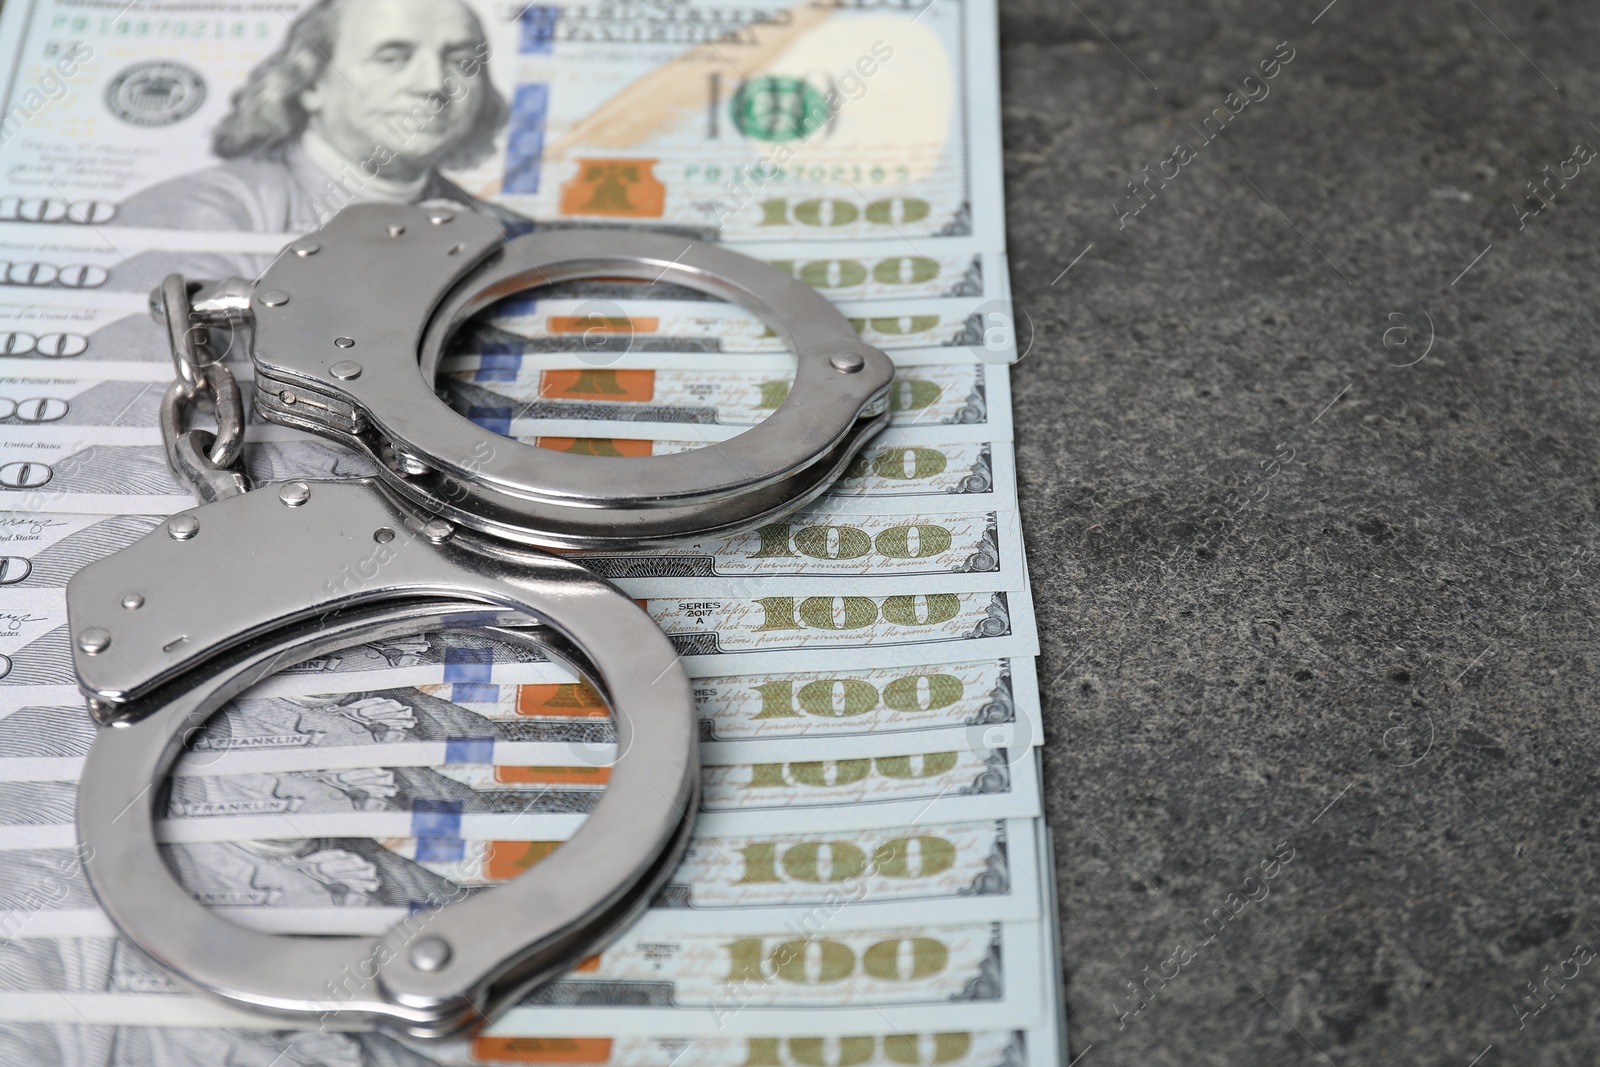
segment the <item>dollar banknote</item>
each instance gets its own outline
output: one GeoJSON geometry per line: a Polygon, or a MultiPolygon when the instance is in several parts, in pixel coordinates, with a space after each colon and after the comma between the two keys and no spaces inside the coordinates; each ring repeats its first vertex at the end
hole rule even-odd
{"type": "MultiPolygon", "coordinates": [[[[744,673],[748,670],[777,671],[803,669],[807,657],[826,651],[831,662],[840,666],[874,665],[879,653],[890,647],[919,648],[913,655],[929,663],[993,656],[1036,656],[1037,634],[1029,591],[991,590],[868,595],[789,592],[781,579],[762,585],[768,596],[641,597],[638,602],[673,643],[692,675],[744,673]]],[[[12,589],[0,610],[0,650],[15,671],[18,662],[35,661],[64,649],[54,635],[65,630],[65,592],[56,588],[12,589]]]]}
{"type": "MultiPolygon", "coordinates": [[[[89,433],[97,443],[108,445],[160,445],[160,406],[169,381],[105,380],[58,377],[0,377],[0,429],[36,441],[80,441],[89,433]]],[[[251,382],[241,383],[247,423],[261,423],[251,407],[251,382]]]]}
{"type": "MultiPolygon", "coordinates": [[[[596,365],[609,365],[621,352],[662,350],[715,353],[780,353],[787,350],[786,340],[753,311],[716,300],[634,300],[620,290],[608,296],[554,297],[536,293],[504,300],[485,311],[461,340],[449,369],[472,369],[472,357],[493,357],[504,367],[509,357],[539,355],[552,351],[585,350],[596,365]]],[[[881,303],[841,301],[838,306],[862,340],[886,351],[931,348],[954,349],[964,358],[998,365],[1015,361],[1018,341],[1008,298],[954,297],[881,303]]]]}
{"type": "MultiPolygon", "coordinates": [[[[171,360],[167,334],[131,299],[119,299],[106,306],[97,306],[72,294],[63,294],[56,302],[0,300],[0,368],[9,373],[61,373],[96,378],[122,376],[151,381],[167,381],[171,360]]],[[[246,357],[242,346],[225,354],[235,361],[246,357]]],[[[0,299],[11,294],[0,291],[0,299]]]]}
{"type": "MultiPolygon", "coordinates": [[[[174,479],[160,444],[127,444],[101,441],[104,430],[85,431],[55,440],[43,440],[29,429],[0,427],[0,512],[167,515],[194,506],[195,500],[174,479]]],[[[951,440],[957,427],[889,429],[868,444],[829,490],[828,497],[895,498],[987,495],[995,499],[994,507],[1008,509],[1015,507],[1014,459],[1008,442],[951,440]]],[[[287,479],[324,480],[370,477],[377,473],[370,461],[332,442],[285,427],[258,428],[244,446],[242,468],[254,486],[287,479]]],[[[527,442],[550,450],[624,458],[675,453],[708,446],[706,441],[653,441],[625,438],[539,436],[527,442]]]]}
{"type": "MultiPolygon", "coordinates": [[[[590,282],[504,299],[479,315],[456,338],[455,347],[463,357],[507,357],[572,351],[603,367],[630,351],[784,353],[789,345],[765,320],[741,306],[731,304],[676,287],[590,282]],[[654,293],[675,299],[645,299],[654,293]]],[[[174,271],[192,279],[255,278],[269,265],[275,254],[167,247],[151,238],[156,247],[61,245],[16,240],[0,222],[0,258],[0,289],[10,304],[99,308],[103,313],[144,311],[148,294],[174,271]]],[[[1001,365],[1017,359],[1017,331],[1008,297],[964,296],[883,300],[840,300],[836,305],[863,341],[890,352],[908,349],[945,348],[965,359],[1001,365]]],[[[18,328],[9,343],[20,358],[79,359],[95,347],[83,329],[41,332],[18,328]]],[[[126,357],[149,351],[149,334],[126,357]]],[[[124,322],[115,337],[134,328],[124,322]]]]}
{"type": "Polygon", "coordinates": [[[859,1067],[903,1067],[926,1064],[941,1067],[1060,1067],[1044,1054],[1048,1036],[1040,1027],[1027,1031],[955,1031],[786,1034],[779,1036],[516,1036],[497,1031],[471,1040],[421,1046],[379,1034],[135,1026],[94,1026],[82,1023],[0,1022],[0,1061],[60,1067],[433,1067],[538,1067],[549,1064],[575,1064],[602,1067],[780,1067],[825,1064],[859,1067]]]}
{"type": "MultiPolygon", "coordinates": [[[[826,498],[867,497],[879,500],[983,494],[995,498],[997,507],[1015,507],[1015,463],[1011,442],[983,440],[981,433],[964,440],[963,427],[907,428],[885,430],[866,445],[827,492],[826,498]]],[[[521,438],[542,448],[585,455],[631,457],[672,454],[708,446],[708,441],[652,440],[631,435],[611,437],[588,436],[594,427],[578,422],[567,425],[572,435],[521,438]]],[[[487,428],[499,429],[494,420],[484,419],[487,428]]]]}
{"type": "MultiPolygon", "coordinates": [[[[417,689],[390,689],[332,696],[254,696],[229,703],[191,738],[191,754],[179,762],[174,773],[220,775],[314,771],[369,767],[433,767],[466,761],[498,768],[543,767],[581,787],[616,760],[615,732],[602,704],[597,715],[585,714],[579,700],[561,693],[586,687],[581,682],[552,685],[425,687],[437,690],[467,690],[467,699],[486,696],[477,707],[496,710],[485,690],[510,692],[507,702],[524,709],[536,701],[565,705],[556,711],[569,717],[534,719],[519,709],[515,721],[476,716],[470,709],[417,689]]],[[[701,761],[713,765],[745,762],[862,759],[891,756],[908,747],[1025,750],[1040,741],[1032,716],[1018,720],[1010,708],[992,701],[980,712],[987,720],[877,736],[867,731],[808,737],[802,733],[751,740],[701,741],[701,761]]],[[[94,734],[81,705],[18,708],[0,720],[0,738],[9,739],[31,729],[49,728],[57,731],[40,743],[18,742],[15,753],[0,759],[0,782],[66,780],[78,777],[94,734]]],[[[939,686],[958,678],[931,667],[913,678],[939,686]]],[[[860,695],[844,687],[857,679],[823,679],[822,684],[839,686],[843,698],[860,695]]],[[[793,676],[768,676],[786,687],[793,676]]]]}
{"type": "MultiPolygon", "coordinates": [[[[255,278],[280,254],[287,238],[282,235],[196,234],[160,229],[75,229],[0,222],[0,295],[58,302],[71,295],[76,305],[128,308],[173,270],[195,279],[255,278]]],[[[936,241],[912,253],[898,240],[821,249],[807,243],[765,242],[743,246],[740,251],[810,285],[826,297],[865,314],[880,306],[892,309],[906,302],[958,298],[967,303],[999,304],[1010,296],[1003,254],[984,250],[970,240],[936,241]]],[[[581,302],[580,320],[556,321],[555,326],[577,351],[595,343],[598,337],[640,332],[623,329],[624,306],[719,303],[719,299],[675,283],[596,279],[568,281],[537,289],[538,298],[581,302]]],[[[530,307],[525,296],[509,306],[520,310],[530,307]]],[[[678,316],[668,314],[669,331],[678,316]]],[[[639,326],[650,322],[647,311],[639,326]]]]}
{"type": "MultiPolygon", "coordinates": [[[[1026,583],[1017,513],[955,510],[959,497],[939,511],[881,514],[864,501],[846,499],[792,514],[782,521],[741,533],[690,544],[625,553],[585,551],[568,554],[637,597],[760,592],[770,579],[784,579],[786,590],[829,592],[841,577],[862,578],[861,593],[934,588],[949,590],[1019,588],[1026,583]]],[[[92,519],[86,516],[0,512],[0,588],[61,589],[78,567],[126,546],[155,527],[149,516],[92,519]]]]}
{"type": "Polygon", "coordinates": [[[781,579],[785,588],[830,592],[838,588],[836,578],[848,576],[860,580],[850,587],[857,592],[1021,588],[1025,583],[1020,530],[1016,512],[901,514],[879,515],[835,506],[824,511],[801,512],[749,532],[680,547],[625,554],[574,552],[570,556],[635,596],[683,595],[698,587],[702,596],[726,587],[756,592],[781,579]]]}
{"type": "MultiPolygon", "coordinates": [[[[471,682],[351,691],[331,695],[293,692],[317,682],[316,673],[283,675],[228,702],[189,740],[186,766],[203,765],[218,773],[246,770],[293,770],[372,763],[414,766],[444,764],[467,754],[487,763],[559,762],[577,752],[586,761],[597,760],[616,739],[608,709],[592,686],[546,663],[522,664],[519,669],[568,679],[517,684],[471,682]],[[530,758],[540,751],[559,759],[530,758]]],[[[761,754],[762,748],[800,756],[843,752],[870,755],[908,734],[926,737],[960,731],[992,747],[1023,748],[1042,742],[1032,661],[992,660],[966,664],[701,678],[693,687],[706,763],[731,762],[738,752],[761,754]]],[[[80,700],[65,705],[28,705],[0,711],[0,781],[66,781],[77,777],[97,731],[80,700]]]]}
{"type": "MultiPolygon", "coordinates": [[[[822,1019],[841,1030],[876,1017],[911,1026],[1031,1025],[1042,1015],[1040,949],[1030,923],[907,926],[861,930],[830,929],[824,914],[816,931],[772,930],[746,935],[679,935],[666,940],[628,933],[563,976],[533,991],[506,1014],[505,1027],[547,1030],[554,1023],[564,1033],[623,1022],[647,1032],[656,1027],[684,1032],[761,1032],[773,1027],[804,1027],[806,1018],[822,1019]]],[[[79,996],[120,1000],[125,1011],[145,1000],[168,1001],[146,1006],[176,1021],[187,1014],[192,1024],[226,1025],[237,1014],[191,994],[119,938],[20,938],[0,944],[0,1020],[61,1021],[85,1003],[79,996]]],[[[426,912],[417,922],[425,930],[426,912]]]]}
{"type": "MultiPolygon", "coordinates": [[[[535,648],[509,645],[473,631],[449,630],[352,646],[287,666],[254,690],[261,693],[296,696],[422,685],[499,686],[562,684],[575,681],[568,669],[553,664],[535,648]]],[[[0,708],[32,704],[73,704],[82,699],[72,672],[64,610],[49,590],[15,589],[0,598],[0,708]]],[[[996,622],[980,635],[966,637],[935,631],[932,643],[830,650],[823,656],[830,677],[842,669],[870,671],[891,667],[920,667],[992,657],[1009,658],[1032,656],[1037,644],[1031,601],[1024,593],[991,594],[997,620],[1003,614],[1013,632],[996,622]]],[[[682,661],[694,678],[748,674],[752,670],[779,673],[816,670],[816,657],[801,650],[776,655],[728,657],[692,655],[682,661]]]]}
{"type": "Polygon", "coordinates": [[[84,225],[113,223],[204,230],[301,231],[356,199],[472,197],[492,216],[665,226],[711,238],[824,240],[972,235],[998,248],[1002,243],[993,5],[964,0],[861,6],[809,6],[760,0],[735,8],[642,10],[559,4],[499,8],[481,1],[443,3],[413,47],[443,52],[424,101],[407,107],[415,82],[363,81],[337,96],[333,116],[308,123],[289,89],[368,40],[386,15],[365,12],[314,66],[317,6],[301,0],[266,14],[226,0],[186,6],[172,19],[161,5],[88,16],[58,1],[7,4],[11,92],[5,116],[8,164],[0,176],[0,218],[84,225]]]}
{"type": "MultiPolygon", "coordinates": [[[[341,767],[310,771],[174,775],[158,815],[158,837],[171,843],[317,837],[404,837],[565,840],[601,799],[612,771],[608,753],[588,760],[580,750],[561,765],[521,766],[460,761],[435,766],[341,767]]],[[[888,826],[919,819],[931,822],[1038,816],[1037,771],[1031,750],[982,749],[957,738],[954,749],[913,749],[872,757],[789,760],[702,767],[702,811],[696,825],[709,836],[734,836],[755,832],[888,826]]],[[[73,839],[76,781],[0,782],[0,848],[67,847],[73,839]]]]}
{"type": "MultiPolygon", "coordinates": [[[[1038,641],[1029,597],[1002,592],[897,594],[885,597],[769,595],[745,599],[646,599],[645,609],[684,656],[686,665],[698,675],[715,663],[731,668],[745,661],[754,669],[776,669],[796,654],[827,650],[830,661],[841,666],[869,663],[876,652],[891,646],[918,646],[931,661],[989,655],[1036,655],[1038,641]],[[1023,610],[1012,612],[1013,598],[1023,610]]],[[[743,673],[738,668],[717,673],[743,673]]]]}
{"type": "MultiPolygon", "coordinates": [[[[703,409],[703,419],[684,409],[635,409],[602,404],[523,402],[474,383],[451,380],[440,388],[451,409],[491,432],[553,450],[602,455],[668,454],[708,447],[739,448],[728,443],[776,410],[780,399],[749,422],[719,423],[714,409],[703,409]],[[600,443],[627,440],[626,445],[600,443]]],[[[109,446],[152,446],[161,444],[160,407],[169,382],[126,379],[98,380],[72,378],[0,377],[0,439],[6,442],[94,444],[109,446]]],[[[900,411],[889,425],[914,430],[933,428],[945,439],[986,442],[1010,437],[1009,420],[986,421],[988,393],[997,387],[1005,400],[1006,381],[996,381],[991,369],[989,380],[951,404],[957,413],[945,419],[900,411]]],[[[253,382],[239,381],[251,443],[304,440],[303,432],[268,423],[253,406],[253,382]]],[[[924,415],[937,403],[936,386],[924,376],[907,382],[908,390],[890,394],[911,403],[909,389],[929,387],[924,415]]],[[[615,389],[617,371],[588,371],[584,388],[615,389]]],[[[787,387],[787,380],[771,383],[787,387]]]]}
{"type": "MultiPolygon", "coordinates": [[[[401,836],[438,824],[457,836],[508,837],[524,816],[587,813],[597,803],[612,772],[612,753],[571,746],[562,764],[529,766],[475,762],[469,746],[455,760],[434,766],[340,767],[312,771],[219,773],[203,755],[189,774],[181,764],[172,782],[164,817],[173,823],[274,817],[271,828],[253,836],[304,836],[294,825],[311,826],[308,816],[326,817],[318,825],[380,827],[362,836],[401,836]],[[381,815],[370,824],[358,816],[381,815]]],[[[976,747],[957,737],[952,749],[931,750],[911,734],[887,754],[707,765],[702,768],[702,810],[713,826],[757,824],[765,827],[883,825],[902,814],[949,821],[968,808],[986,818],[1037,814],[1037,799],[1028,794],[1033,771],[1028,754],[976,747]]],[[[172,825],[172,835],[201,834],[215,841],[242,836],[228,827],[188,830],[172,825]]],[[[52,797],[54,783],[5,783],[23,796],[52,797]]],[[[23,825],[32,825],[60,807],[52,804],[22,814],[23,825]]]]}
{"type": "MultiPolygon", "coordinates": [[[[445,631],[356,645],[290,665],[256,688],[256,692],[296,696],[428,684],[566,684],[576,680],[567,668],[552,663],[536,649],[495,641],[473,631],[445,631]]],[[[22,605],[9,606],[28,590],[15,590],[0,601],[0,708],[42,703],[69,704],[82,700],[73,672],[64,617],[36,616],[22,605]]]]}
{"type": "MultiPolygon", "coordinates": [[[[649,303],[621,295],[617,300],[584,300],[588,310],[559,324],[564,328],[551,338],[525,338],[470,322],[440,362],[447,373],[459,375],[484,369],[510,375],[589,368],[662,371],[749,372],[793,376],[792,354],[769,342],[765,352],[721,351],[721,337],[678,336],[662,331],[661,320],[641,314],[638,324],[659,332],[643,333],[624,309],[649,303]]],[[[150,316],[143,293],[47,289],[25,292],[0,288],[0,372],[22,376],[57,376],[103,380],[170,381],[170,346],[165,328],[150,316]]],[[[898,367],[971,363],[974,353],[961,346],[914,347],[884,347],[898,367]]],[[[252,373],[246,339],[221,328],[211,331],[213,353],[243,379],[252,373]]],[[[658,306],[678,307],[687,301],[656,302],[658,306]]]]}
{"type": "MultiPolygon", "coordinates": [[[[523,437],[548,432],[540,427],[544,420],[591,421],[598,425],[590,436],[671,437],[671,428],[682,424],[742,428],[762,422],[785,402],[792,386],[792,367],[787,372],[635,369],[627,366],[524,370],[490,365],[467,371],[450,371],[441,376],[440,386],[451,407],[475,421],[501,420],[511,436],[523,437]],[[660,424],[661,429],[633,431],[634,424],[660,424]]],[[[972,362],[899,368],[889,393],[890,426],[984,426],[987,438],[1009,436],[1009,381],[1002,369],[972,362]]],[[[62,421],[71,414],[69,406],[43,383],[0,378],[0,414],[12,411],[8,419],[38,424],[62,421]]],[[[136,383],[118,383],[117,390],[127,393],[136,383]]]]}
{"type": "MultiPolygon", "coordinates": [[[[785,835],[769,833],[725,838],[698,837],[632,932],[636,937],[753,933],[805,924],[826,907],[830,928],[872,928],[903,921],[908,906],[926,923],[1037,920],[1037,860],[1030,819],[1016,820],[785,835]]],[[[220,911],[231,922],[271,933],[377,935],[429,903],[483,894],[533,868],[562,842],[444,838],[321,838],[184,843],[160,846],[168,868],[193,898],[220,911]]],[[[0,877],[0,938],[115,936],[116,930],[96,904],[75,849],[32,849],[8,851],[0,877]]]]}
{"type": "Polygon", "coordinates": [[[567,1062],[586,1062],[624,1067],[673,1067],[681,1062],[726,1067],[809,1067],[817,1064],[859,1067],[904,1067],[922,1065],[945,1067],[1059,1067],[1060,1061],[1050,1057],[1049,1035],[1040,1029],[1025,1031],[932,1031],[916,1033],[872,1033],[680,1039],[622,1038],[514,1037],[497,1032],[449,1050],[425,1050],[448,1067],[470,1067],[487,1062],[517,1064],[557,1062],[556,1056],[568,1056],[567,1062]]]}
{"type": "MultiPolygon", "coordinates": [[[[1023,593],[986,592],[899,594],[888,596],[825,595],[703,599],[647,598],[641,604],[679,650],[692,677],[804,669],[820,651],[837,667],[859,668],[881,666],[891,648],[899,648],[900,658],[929,663],[1037,655],[1037,636],[1030,599],[1023,593]]],[[[6,657],[6,682],[16,672],[15,684],[51,684],[67,680],[65,603],[54,590],[18,590],[8,599],[12,606],[0,611],[0,653],[6,657]]],[[[362,647],[329,669],[330,656],[304,669],[340,671],[348,664],[384,662],[415,665],[426,659],[450,664],[451,643],[427,635],[413,640],[362,647]]],[[[495,652],[470,660],[475,676],[492,682],[495,652]]]]}
{"type": "Polygon", "coordinates": [[[76,305],[89,293],[101,298],[91,302],[133,309],[174,270],[194,279],[255,278],[273,261],[279,249],[257,238],[245,249],[213,240],[197,247],[192,241],[180,245],[157,231],[114,243],[90,230],[57,233],[55,240],[41,239],[37,227],[17,228],[0,225],[0,292],[15,299],[68,298],[76,305]]]}
{"type": "MultiPolygon", "coordinates": [[[[1023,723],[1017,735],[1038,738],[1034,673],[1030,661],[991,660],[916,668],[898,667],[849,671],[824,670],[805,673],[697,678],[694,688],[704,741],[789,742],[803,738],[888,738],[899,733],[1023,723]]],[[[550,714],[549,705],[558,700],[576,714],[601,715],[604,709],[593,690],[581,684],[562,691],[537,686],[421,686],[419,692],[449,699],[458,710],[480,715],[484,724],[524,721],[529,715],[550,714]]],[[[5,752],[5,720],[0,720],[0,752],[5,752]]]]}
{"type": "MultiPolygon", "coordinates": [[[[194,506],[195,498],[179,486],[169,468],[161,444],[132,445],[101,441],[104,431],[86,432],[66,439],[44,440],[28,430],[0,428],[0,507],[9,512],[40,513],[65,512],[99,514],[141,513],[167,515],[194,506]]],[[[241,465],[253,485],[289,479],[353,479],[376,475],[373,464],[347,449],[301,432],[274,426],[270,439],[245,442],[241,465]]]]}

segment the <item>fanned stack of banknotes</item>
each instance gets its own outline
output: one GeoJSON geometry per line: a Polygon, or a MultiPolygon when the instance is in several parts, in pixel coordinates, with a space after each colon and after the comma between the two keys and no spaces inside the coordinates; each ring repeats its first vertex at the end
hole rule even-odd
{"type": "MultiPolygon", "coordinates": [[[[617,0],[527,4],[468,0],[7,0],[0,25],[5,112],[0,122],[0,965],[0,1062],[74,1067],[497,1064],[1042,1067],[1062,1062],[1051,843],[1041,815],[1037,638],[1017,510],[1007,365],[1018,357],[1004,250],[996,38],[993,0],[617,0]],[[299,1031],[220,1006],[178,985],[118,938],[85,886],[73,826],[76,780],[93,733],[69,664],[64,588],[73,572],[195,504],[167,471],[157,406],[173,373],[164,329],[149,316],[148,293],[172,270],[196,279],[257,275],[286,242],[355,200],[463,202],[505,226],[643,226],[717,242],[778,265],[832,297],[864,338],[895,358],[892,423],[819,503],[754,532],[656,552],[579,554],[643,605],[683,652],[699,704],[705,799],[687,859],[636,926],[471,1038],[430,1046],[325,1025],[299,1031]]],[[[458,886],[485,892],[536,863],[575,831],[606,784],[615,735],[595,692],[554,664],[467,632],[357,647],[292,668],[235,701],[194,739],[159,803],[170,870],[199,899],[252,928],[299,934],[375,933],[458,886]]],[[[744,310],[679,288],[598,280],[520,294],[475,319],[443,363],[439,395],[478,424],[549,449],[626,457],[705,447],[737,435],[783,402],[793,361],[768,326],[744,310]]],[[[252,420],[243,463],[254,481],[361,477],[365,462],[325,441],[252,420]]],[[[249,396],[250,366],[241,345],[226,356],[249,396]]]]}

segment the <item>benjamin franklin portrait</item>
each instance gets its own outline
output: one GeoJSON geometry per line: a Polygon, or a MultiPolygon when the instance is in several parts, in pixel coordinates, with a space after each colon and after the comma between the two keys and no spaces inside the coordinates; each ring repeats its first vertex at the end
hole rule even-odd
{"type": "Polygon", "coordinates": [[[472,166],[490,157],[508,114],[507,103],[488,77],[489,45],[478,17],[457,0],[319,0],[294,21],[281,47],[257,66],[232,100],[232,110],[214,131],[212,149],[222,164],[171,179],[138,192],[122,204],[115,221],[121,225],[179,229],[302,232],[317,228],[347,203],[372,201],[413,203],[442,199],[474,204],[503,226],[517,222],[518,216],[476,200],[440,173],[472,166]]]}

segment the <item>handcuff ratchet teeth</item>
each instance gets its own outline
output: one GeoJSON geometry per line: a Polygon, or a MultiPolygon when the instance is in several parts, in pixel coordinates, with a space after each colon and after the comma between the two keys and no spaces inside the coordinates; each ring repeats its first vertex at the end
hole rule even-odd
{"type": "Polygon", "coordinates": [[[152,298],[169,326],[177,375],[162,405],[162,427],[173,472],[201,500],[123,550],[83,567],[67,586],[74,670],[100,729],[85,763],[76,810],[86,876],[100,904],[122,935],[181,980],[234,1006],[282,1018],[436,1038],[467,1031],[617,934],[656,894],[685,850],[699,795],[696,707],[676,648],[635,602],[585,568],[532,546],[643,548],[751,527],[815,499],[884,423],[892,365],[815,292],[762,262],[690,240],[628,231],[550,230],[508,240],[465,207],[351,206],[317,233],[293,242],[254,286],[236,279],[209,287],[171,275],[152,298]],[[618,752],[605,792],[576,834],[530,870],[487,892],[429,902],[380,938],[266,935],[228,922],[188,895],[165,865],[154,842],[163,782],[207,718],[250,686],[287,667],[357,643],[463,628],[541,651],[593,685],[614,719],[618,752]],[[797,351],[797,378],[787,400],[767,421],[713,450],[632,460],[557,454],[487,432],[454,412],[432,392],[432,377],[455,330],[490,302],[531,285],[599,276],[672,281],[740,301],[765,317],[797,351]],[[251,325],[258,413],[335,439],[378,461],[378,478],[265,484],[251,491],[238,467],[244,427],[239,390],[209,343],[210,325],[251,325]],[[217,431],[185,427],[194,406],[213,409],[217,431]]]}

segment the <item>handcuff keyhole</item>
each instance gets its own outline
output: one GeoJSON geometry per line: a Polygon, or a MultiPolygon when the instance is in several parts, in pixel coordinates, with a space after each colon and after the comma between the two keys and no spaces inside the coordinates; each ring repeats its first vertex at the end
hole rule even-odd
{"type": "Polygon", "coordinates": [[[376,543],[381,544],[388,544],[395,538],[395,531],[388,527],[381,527],[374,531],[373,538],[376,543]]]}

